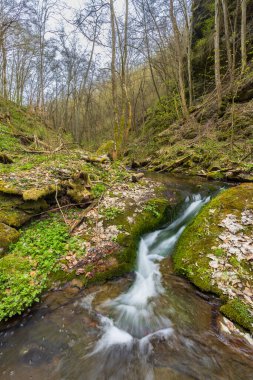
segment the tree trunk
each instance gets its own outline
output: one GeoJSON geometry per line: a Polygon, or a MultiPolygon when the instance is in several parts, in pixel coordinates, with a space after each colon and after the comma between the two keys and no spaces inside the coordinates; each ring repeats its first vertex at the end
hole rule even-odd
{"type": "Polygon", "coordinates": [[[222,108],[221,107],[222,101],[221,78],[220,67],[220,0],[215,0],[215,39],[214,43],[215,51],[215,77],[216,87],[217,97],[218,109],[222,108]]]}
{"type": "Polygon", "coordinates": [[[7,57],[5,43],[4,37],[2,37],[0,41],[1,50],[2,56],[2,91],[4,99],[8,99],[7,79],[7,57]]]}
{"type": "Polygon", "coordinates": [[[229,15],[227,3],[227,0],[222,0],[223,13],[224,17],[225,38],[227,54],[228,66],[228,67],[230,79],[230,83],[234,82],[233,81],[233,70],[232,55],[231,51],[230,34],[231,36],[229,25],[229,15]]]}
{"type": "Polygon", "coordinates": [[[114,120],[113,119],[114,126],[114,140],[116,154],[118,151],[119,128],[118,108],[117,105],[117,99],[116,95],[117,91],[116,72],[116,38],[115,17],[114,4],[114,0],[110,0],[110,5],[111,23],[112,45],[111,69],[111,73],[112,95],[113,110],[114,120]]]}
{"type": "Polygon", "coordinates": [[[181,51],[182,47],[181,48],[180,34],[177,23],[176,17],[174,13],[174,5],[173,0],[170,0],[170,16],[172,24],[175,41],[175,45],[177,58],[178,68],[178,77],[179,91],[181,100],[183,116],[188,119],[189,117],[189,113],[187,105],[185,90],[184,78],[183,59],[181,51]]]}
{"type": "Polygon", "coordinates": [[[247,0],[242,0],[241,3],[241,61],[242,59],[241,66],[242,72],[244,72],[246,68],[247,64],[247,50],[246,46],[247,36],[247,0]]]}

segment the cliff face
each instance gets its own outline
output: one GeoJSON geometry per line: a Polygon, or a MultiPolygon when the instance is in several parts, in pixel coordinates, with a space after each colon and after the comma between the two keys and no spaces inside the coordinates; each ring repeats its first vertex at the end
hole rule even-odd
{"type": "MultiPolygon", "coordinates": [[[[214,40],[215,4],[214,0],[194,0],[193,3],[192,13],[193,21],[192,40],[193,60],[193,73],[195,92],[198,96],[209,90],[213,89],[215,84],[214,79],[214,40]]],[[[228,0],[227,2],[230,20],[229,20],[231,41],[231,49],[234,42],[235,45],[236,65],[240,66],[241,50],[240,44],[241,42],[240,36],[241,24],[241,14],[240,3],[236,0],[228,0]],[[233,31],[236,31],[236,36],[235,41],[233,41],[233,31]]],[[[247,3],[247,17],[248,57],[249,61],[252,57],[253,23],[253,1],[247,3]]],[[[224,27],[222,5],[221,7],[221,25],[220,38],[221,62],[222,74],[225,75],[227,70],[227,56],[225,40],[225,32],[224,27]]]]}

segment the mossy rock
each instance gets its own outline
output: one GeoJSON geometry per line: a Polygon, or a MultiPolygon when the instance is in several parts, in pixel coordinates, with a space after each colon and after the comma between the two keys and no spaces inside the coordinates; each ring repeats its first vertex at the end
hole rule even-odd
{"type": "Polygon", "coordinates": [[[0,163],[5,164],[12,164],[13,162],[13,161],[10,157],[3,153],[0,153],[0,163]]]}
{"type": "Polygon", "coordinates": [[[247,305],[238,298],[237,298],[227,302],[227,303],[220,308],[220,311],[228,318],[234,321],[241,326],[250,331],[253,332],[253,319],[252,315],[249,311],[247,305]]]}
{"type": "Polygon", "coordinates": [[[18,240],[19,236],[20,236],[19,232],[15,229],[5,224],[0,222],[0,253],[5,249],[12,243],[18,240]]]}
{"type": "MultiPolygon", "coordinates": [[[[37,201],[42,198],[52,195],[56,193],[56,186],[52,185],[49,186],[44,188],[38,189],[39,188],[34,188],[27,190],[25,190],[22,194],[24,200],[27,201],[37,201]]],[[[59,188],[58,191],[60,190],[59,188]]]]}
{"type": "Polygon", "coordinates": [[[49,207],[49,206],[45,199],[40,199],[36,201],[28,201],[24,202],[19,206],[17,207],[21,210],[25,210],[24,211],[30,214],[34,214],[39,212],[46,211],[49,207]]]}
{"type": "Polygon", "coordinates": [[[91,199],[91,194],[89,190],[90,186],[90,181],[89,174],[84,172],[80,172],[77,176],[73,177],[69,182],[68,180],[67,187],[68,187],[67,194],[73,201],[79,204],[87,202],[91,199]]]}
{"type": "Polygon", "coordinates": [[[12,195],[22,195],[22,191],[11,184],[4,182],[5,181],[0,181],[0,193],[12,195]]]}
{"type": "Polygon", "coordinates": [[[3,223],[13,227],[20,227],[25,223],[31,219],[31,215],[30,215],[25,212],[21,210],[14,209],[4,210],[6,209],[1,210],[0,208],[0,223],[3,223]]]}
{"type": "Polygon", "coordinates": [[[37,201],[29,201],[25,202],[22,198],[10,195],[6,195],[0,194],[0,223],[3,223],[12,227],[21,227],[25,223],[29,221],[34,214],[47,210],[49,206],[45,200],[41,199],[37,201]]]}
{"type": "Polygon", "coordinates": [[[144,207],[143,211],[136,217],[133,223],[130,223],[127,219],[127,215],[123,215],[122,218],[118,219],[119,224],[122,224],[124,229],[127,231],[127,234],[124,233],[120,234],[117,241],[121,245],[122,249],[120,250],[118,259],[120,264],[125,268],[125,272],[132,270],[134,266],[136,258],[139,241],[141,236],[152,231],[156,229],[165,223],[168,219],[170,204],[167,199],[159,198],[155,198],[148,201],[144,207]]]}
{"type": "MultiPolygon", "coordinates": [[[[212,282],[212,269],[210,265],[210,260],[207,256],[211,254],[217,256],[224,255],[224,260],[226,260],[226,254],[216,247],[220,244],[219,237],[223,230],[220,224],[226,217],[227,215],[232,214],[240,218],[242,213],[245,209],[249,210],[253,210],[253,184],[244,184],[225,190],[204,207],[197,217],[190,223],[183,233],[178,243],[173,256],[173,260],[175,272],[187,277],[191,282],[203,291],[214,293],[220,296],[227,302],[227,296],[222,289],[212,282]]],[[[241,308],[236,300],[231,300],[226,304],[222,306],[221,311],[232,320],[253,332],[253,318],[248,306],[241,301],[241,308]]],[[[252,280],[252,271],[251,264],[244,260],[240,263],[235,260],[230,260],[230,265],[232,263],[234,272],[239,273],[243,269],[247,273],[247,280],[253,287],[252,280]]],[[[252,229],[249,225],[246,230],[248,236],[252,236],[252,229]]]]}
{"type": "Polygon", "coordinates": [[[207,178],[210,180],[223,180],[225,178],[225,174],[218,170],[216,171],[212,171],[207,174],[207,178]]]}
{"type": "Polygon", "coordinates": [[[91,193],[86,189],[81,186],[75,186],[75,188],[67,190],[67,193],[68,195],[72,200],[78,204],[81,204],[87,202],[91,199],[91,193]]]}

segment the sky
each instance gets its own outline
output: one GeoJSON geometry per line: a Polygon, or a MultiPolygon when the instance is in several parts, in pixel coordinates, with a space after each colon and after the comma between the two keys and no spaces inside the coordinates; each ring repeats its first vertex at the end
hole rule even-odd
{"type": "MultiPolygon", "coordinates": [[[[62,22],[62,16],[66,19],[65,26],[65,30],[70,33],[73,31],[73,27],[69,24],[68,24],[67,20],[71,20],[73,16],[73,11],[75,10],[84,8],[86,3],[89,1],[87,0],[65,0],[64,3],[69,7],[68,11],[67,8],[62,15],[61,13],[59,16],[54,15],[54,18],[51,20],[50,25],[50,29],[54,31],[56,24],[61,20],[62,22]]],[[[98,45],[95,48],[95,53],[100,55],[103,61],[107,61],[108,55],[108,51],[102,47],[98,45]]],[[[121,15],[124,10],[125,2],[125,0],[115,0],[115,12],[119,15],[121,15]]],[[[88,41],[84,40],[84,44],[86,45],[90,43],[88,41]]],[[[80,34],[80,41],[83,38],[80,34]]],[[[108,11],[109,13],[109,9],[108,7],[108,11]]]]}

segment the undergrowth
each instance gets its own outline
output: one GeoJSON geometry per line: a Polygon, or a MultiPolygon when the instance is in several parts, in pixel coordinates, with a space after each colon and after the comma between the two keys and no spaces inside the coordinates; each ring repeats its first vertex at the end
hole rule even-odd
{"type": "Polygon", "coordinates": [[[59,259],[62,255],[66,254],[69,249],[76,249],[78,242],[70,239],[66,225],[56,217],[51,217],[50,219],[32,223],[30,227],[23,231],[18,242],[12,245],[8,254],[0,259],[0,320],[19,314],[27,308],[32,305],[34,301],[38,301],[42,290],[46,288],[48,276],[52,271],[57,270],[57,264],[59,259]]]}

